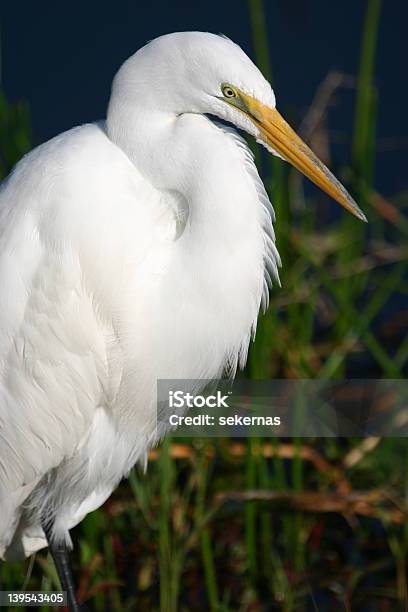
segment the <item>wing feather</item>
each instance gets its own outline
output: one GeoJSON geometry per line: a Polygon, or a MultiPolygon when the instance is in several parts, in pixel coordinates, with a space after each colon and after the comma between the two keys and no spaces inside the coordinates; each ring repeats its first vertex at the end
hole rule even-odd
{"type": "Polygon", "coordinates": [[[96,408],[102,406],[109,407],[120,384],[121,372],[120,356],[112,360],[110,350],[115,333],[115,314],[121,287],[137,264],[138,254],[146,251],[145,241],[153,234],[146,230],[146,223],[153,223],[151,209],[135,206],[135,200],[148,204],[150,195],[126,156],[108,140],[102,127],[95,124],[74,129],[36,149],[23,159],[1,187],[0,194],[0,509],[3,535],[0,530],[0,555],[9,542],[18,520],[20,506],[43,476],[77,451],[89,431],[96,408]],[[126,245],[131,247],[127,258],[126,245]],[[135,247],[140,242],[140,251],[135,247]]]}

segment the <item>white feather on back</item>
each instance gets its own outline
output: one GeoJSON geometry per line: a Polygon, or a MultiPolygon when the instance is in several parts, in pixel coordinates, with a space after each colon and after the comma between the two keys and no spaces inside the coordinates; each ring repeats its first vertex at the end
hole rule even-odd
{"type": "Polygon", "coordinates": [[[122,152],[111,144],[99,126],[89,125],[69,132],[36,149],[23,160],[2,187],[0,194],[0,426],[0,504],[9,505],[10,493],[25,487],[26,497],[30,486],[50,470],[73,456],[91,427],[97,406],[110,404],[120,379],[120,363],[108,364],[109,350],[114,333],[112,317],[118,297],[116,290],[124,280],[126,265],[134,265],[147,254],[147,241],[154,240],[152,210],[147,210],[148,188],[122,152]],[[134,197],[146,203],[146,215],[141,207],[135,210],[134,197]],[[126,253],[126,243],[133,246],[131,254],[126,253]]]}

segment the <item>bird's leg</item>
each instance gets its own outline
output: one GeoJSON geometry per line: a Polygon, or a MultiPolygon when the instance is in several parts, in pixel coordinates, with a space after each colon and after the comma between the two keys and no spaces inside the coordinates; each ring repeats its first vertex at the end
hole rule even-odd
{"type": "Polygon", "coordinates": [[[42,526],[45,533],[49,549],[53,558],[55,565],[61,584],[62,588],[67,594],[67,601],[70,612],[84,612],[85,608],[78,603],[75,592],[75,587],[69,551],[68,547],[65,543],[54,543],[52,535],[52,527],[53,523],[48,520],[43,520],[42,526]]]}

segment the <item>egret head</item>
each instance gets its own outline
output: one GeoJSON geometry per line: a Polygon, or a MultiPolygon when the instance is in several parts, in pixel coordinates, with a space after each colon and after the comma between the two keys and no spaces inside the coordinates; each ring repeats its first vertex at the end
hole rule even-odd
{"type": "Polygon", "coordinates": [[[281,157],[290,163],[358,218],[366,220],[363,213],[342,185],[291,128],[276,109],[275,95],[269,83],[240,47],[225,37],[208,33],[196,32],[182,32],[162,36],[153,40],[126,61],[115,78],[113,92],[120,91],[121,97],[136,101],[150,111],[164,112],[179,115],[186,113],[211,114],[231,123],[250,134],[272,153],[281,157]]]}

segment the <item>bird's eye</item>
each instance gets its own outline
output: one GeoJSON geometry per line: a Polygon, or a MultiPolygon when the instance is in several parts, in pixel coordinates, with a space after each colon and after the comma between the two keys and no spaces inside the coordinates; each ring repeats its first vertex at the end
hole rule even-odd
{"type": "Polygon", "coordinates": [[[230,86],[230,85],[224,84],[226,85],[222,85],[221,89],[224,96],[224,97],[229,98],[233,98],[237,97],[237,94],[233,87],[230,86]]]}

